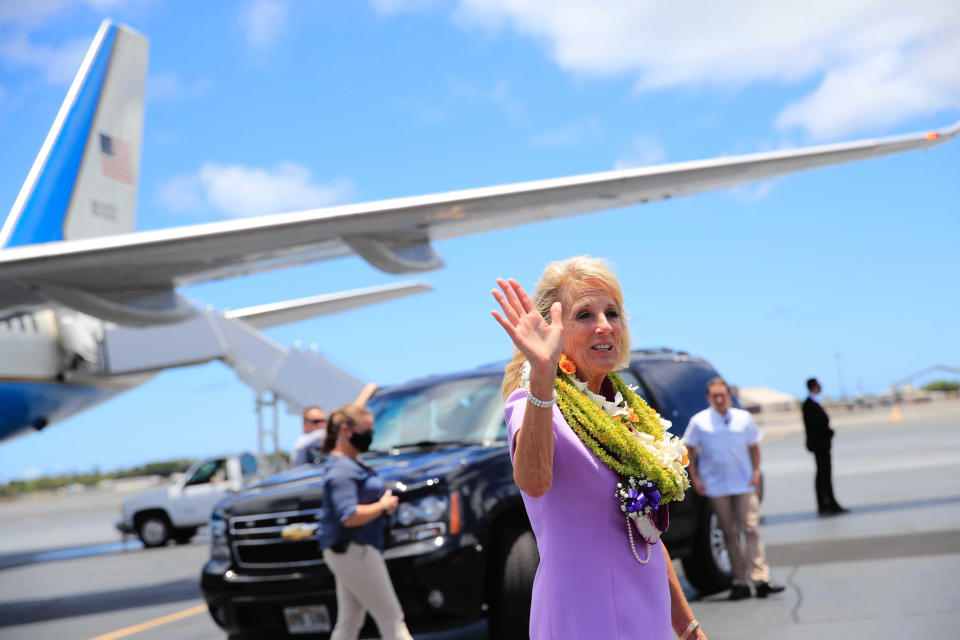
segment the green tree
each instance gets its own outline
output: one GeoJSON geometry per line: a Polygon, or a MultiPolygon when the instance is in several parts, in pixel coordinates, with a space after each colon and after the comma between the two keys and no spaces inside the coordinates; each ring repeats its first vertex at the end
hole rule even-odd
{"type": "Polygon", "coordinates": [[[930,383],[923,387],[926,391],[940,391],[947,392],[960,390],[960,382],[943,380],[939,380],[930,383]]]}
{"type": "Polygon", "coordinates": [[[135,477],[147,475],[157,475],[168,477],[174,473],[186,471],[193,463],[193,459],[184,458],[175,460],[152,462],[134,467],[103,473],[97,468],[88,473],[61,474],[53,476],[42,476],[28,480],[14,480],[0,486],[0,498],[9,498],[37,491],[53,491],[77,483],[88,487],[95,486],[103,480],[135,477]]]}

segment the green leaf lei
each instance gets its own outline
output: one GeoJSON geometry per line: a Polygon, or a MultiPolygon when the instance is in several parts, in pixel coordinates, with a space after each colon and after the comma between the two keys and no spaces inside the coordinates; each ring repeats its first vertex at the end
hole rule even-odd
{"type": "Polygon", "coordinates": [[[632,423],[627,416],[614,417],[609,415],[576,387],[563,373],[558,373],[555,382],[558,406],[567,423],[590,450],[609,468],[621,476],[642,476],[656,483],[664,503],[683,500],[685,486],[689,486],[685,472],[681,470],[682,478],[672,471],[658,459],[657,452],[644,444],[632,434],[631,430],[648,434],[658,441],[664,440],[666,436],[658,414],[614,373],[606,375],[615,388],[622,394],[627,406],[639,420],[632,423]]]}

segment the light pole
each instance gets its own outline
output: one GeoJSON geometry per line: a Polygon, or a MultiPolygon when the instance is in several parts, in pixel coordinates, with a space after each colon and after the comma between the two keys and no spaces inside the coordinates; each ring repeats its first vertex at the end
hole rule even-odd
{"type": "Polygon", "coordinates": [[[841,363],[841,355],[838,350],[835,355],[836,364],[838,379],[840,393],[842,398],[846,399],[847,394],[846,392],[842,374],[841,363]]]}

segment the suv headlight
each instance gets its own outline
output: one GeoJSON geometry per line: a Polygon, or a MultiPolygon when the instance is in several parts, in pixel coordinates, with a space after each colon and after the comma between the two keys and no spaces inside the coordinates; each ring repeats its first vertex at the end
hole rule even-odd
{"type": "Polygon", "coordinates": [[[444,496],[430,495],[413,501],[401,503],[398,507],[395,516],[396,522],[405,528],[419,522],[430,522],[443,519],[448,506],[448,499],[444,496]]]}
{"type": "Polygon", "coordinates": [[[455,492],[449,496],[433,494],[399,504],[393,518],[395,527],[389,532],[393,543],[413,542],[451,533],[459,533],[460,518],[459,497],[455,492]]]}
{"type": "Polygon", "coordinates": [[[409,526],[415,522],[417,518],[416,510],[411,503],[400,503],[397,509],[394,517],[397,523],[405,527],[409,526]]]}
{"type": "Polygon", "coordinates": [[[231,560],[231,555],[228,538],[228,524],[224,514],[218,511],[214,511],[209,522],[210,548],[210,554],[211,560],[222,560],[227,561],[231,560]]]}
{"type": "Polygon", "coordinates": [[[441,519],[446,513],[448,506],[448,499],[444,496],[428,496],[418,501],[416,506],[418,514],[423,521],[433,521],[441,519]]]}

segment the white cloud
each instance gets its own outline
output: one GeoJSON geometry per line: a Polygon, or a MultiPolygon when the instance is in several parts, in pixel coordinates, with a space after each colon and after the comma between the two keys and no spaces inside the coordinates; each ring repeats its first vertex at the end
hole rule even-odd
{"type": "Polygon", "coordinates": [[[536,147],[556,148],[573,147],[579,146],[599,135],[602,128],[598,119],[591,119],[583,122],[575,122],[542,132],[531,139],[531,144],[536,147]]]}
{"type": "Polygon", "coordinates": [[[309,169],[295,163],[283,162],[272,169],[212,163],[205,163],[196,174],[175,177],[161,187],[160,200],[174,211],[183,212],[212,209],[232,217],[244,217],[316,208],[346,202],[352,195],[352,185],[348,180],[339,179],[325,185],[314,183],[309,169]]]}
{"type": "Polygon", "coordinates": [[[765,181],[757,184],[747,185],[730,189],[728,191],[735,199],[745,204],[755,204],[767,198],[774,188],[776,183],[775,181],[765,181]]]}
{"type": "Polygon", "coordinates": [[[903,117],[960,107],[960,32],[950,37],[925,43],[913,51],[885,51],[829,71],[818,88],[811,94],[784,109],[777,117],[777,125],[781,128],[803,126],[816,138],[832,138],[852,130],[889,126],[903,117]]]}
{"type": "Polygon", "coordinates": [[[85,6],[91,9],[101,11],[109,9],[114,9],[127,3],[127,0],[28,0],[21,1],[9,0],[0,3],[0,25],[14,24],[19,26],[32,27],[38,26],[54,15],[71,6],[85,6]]]}
{"type": "Polygon", "coordinates": [[[20,474],[20,479],[27,480],[27,481],[36,479],[42,476],[43,472],[41,468],[35,466],[31,466],[24,469],[20,474]]]}
{"type": "MultiPolygon", "coordinates": [[[[960,34],[960,2],[941,0],[810,0],[802,3],[758,2],[754,0],[672,3],[649,0],[597,0],[587,3],[577,0],[458,0],[454,18],[460,25],[512,30],[542,40],[559,66],[573,72],[591,74],[634,74],[640,92],[675,87],[735,88],[758,82],[790,83],[819,82],[816,90],[784,109],[777,121],[780,127],[801,127],[815,137],[839,135],[960,106],[960,66],[956,65],[960,34]]],[[[394,0],[386,5],[412,11],[419,3],[394,0]]]]}
{"type": "Polygon", "coordinates": [[[633,141],[631,147],[626,156],[614,162],[614,169],[622,169],[634,167],[642,167],[662,163],[666,158],[666,153],[661,143],[655,138],[644,136],[637,136],[633,141]]]}
{"type": "Polygon", "coordinates": [[[371,4],[376,12],[381,15],[393,15],[418,11],[436,5],[439,0],[371,0],[371,4]]]}
{"type": "Polygon", "coordinates": [[[208,89],[208,82],[201,80],[189,84],[184,82],[179,75],[171,71],[166,71],[148,77],[146,91],[147,99],[151,101],[168,99],[173,100],[201,95],[208,89]]]}
{"type": "Polygon", "coordinates": [[[46,81],[55,84],[69,84],[76,73],[90,44],[90,38],[72,39],[57,47],[33,43],[24,32],[9,34],[0,41],[0,57],[17,67],[40,69],[46,81]]]}
{"type": "Polygon", "coordinates": [[[71,0],[36,0],[32,2],[6,2],[0,3],[0,25],[12,24],[33,26],[42,22],[68,4],[71,0]]]}
{"type": "Polygon", "coordinates": [[[240,14],[240,25],[249,46],[255,49],[265,49],[274,45],[282,34],[287,22],[289,11],[289,7],[286,2],[279,0],[255,0],[247,5],[240,14]]]}
{"type": "Polygon", "coordinates": [[[75,75],[91,42],[90,35],[73,39],[54,45],[37,43],[30,33],[55,18],[64,19],[65,11],[77,7],[100,13],[123,6],[131,4],[131,0],[34,0],[21,2],[0,0],[0,58],[12,67],[41,70],[43,80],[49,83],[63,85],[69,84],[75,75]]]}
{"type": "Polygon", "coordinates": [[[465,109],[494,107],[509,118],[516,119],[523,113],[523,104],[514,97],[507,82],[501,80],[488,87],[475,84],[456,78],[447,78],[445,93],[432,99],[420,97],[406,100],[404,104],[416,113],[423,122],[430,123],[444,121],[460,115],[465,109]]]}
{"type": "Polygon", "coordinates": [[[154,143],[162,147],[167,147],[175,143],[179,140],[179,135],[174,131],[162,129],[155,130],[151,130],[150,134],[153,138],[154,143]]]}
{"type": "Polygon", "coordinates": [[[182,175],[171,179],[161,187],[159,195],[161,201],[170,209],[177,212],[196,212],[205,208],[202,185],[198,177],[194,175],[182,175]]]}
{"type": "Polygon", "coordinates": [[[507,83],[501,80],[495,83],[488,95],[489,100],[500,109],[503,113],[512,118],[516,118],[520,116],[523,110],[521,103],[513,96],[507,83]]]}

